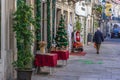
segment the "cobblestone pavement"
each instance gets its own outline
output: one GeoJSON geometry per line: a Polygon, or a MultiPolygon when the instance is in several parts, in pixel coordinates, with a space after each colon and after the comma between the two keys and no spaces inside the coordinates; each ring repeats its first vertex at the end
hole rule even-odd
{"type": "MultiPolygon", "coordinates": [[[[94,49],[93,45],[85,46],[85,52],[87,52],[88,53],[84,56],[70,56],[70,60],[69,58],[68,63],[66,66],[60,67],[55,68],[54,73],[51,75],[45,75],[37,74],[33,74],[32,79],[33,80],[120,80],[120,40],[118,39],[113,39],[111,40],[107,40],[102,43],[101,47],[100,54],[96,54],[95,47],[94,49]]],[[[49,69],[48,67],[47,69],[49,69]]]]}

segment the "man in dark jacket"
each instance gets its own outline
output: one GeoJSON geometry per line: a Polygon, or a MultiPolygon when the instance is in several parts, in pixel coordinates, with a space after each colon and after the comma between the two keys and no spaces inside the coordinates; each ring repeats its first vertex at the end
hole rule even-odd
{"type": "Polygon", "coordinates": [[[99,51],[101,43],[102,42],[104,41],[103,35],[101,31],[100,32],[100,28],[98,28],[93,37],[93,41],[96,45],[96,50],[98,55],[99,53],[99,51]]]}

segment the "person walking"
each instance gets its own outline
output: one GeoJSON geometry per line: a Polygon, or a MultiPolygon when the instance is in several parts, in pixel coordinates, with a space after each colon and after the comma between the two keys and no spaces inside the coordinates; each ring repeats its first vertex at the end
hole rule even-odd
{"type": "Polygon", "coordinates": [[[95,42],[97,54],[99,54],[100,46],[101,46],[101,42],[105,41],[104,40],[102,32],[101,33],[100,28],[98,28],[96,32],[94,33],[93,40],[94,44],[95,42]]]}

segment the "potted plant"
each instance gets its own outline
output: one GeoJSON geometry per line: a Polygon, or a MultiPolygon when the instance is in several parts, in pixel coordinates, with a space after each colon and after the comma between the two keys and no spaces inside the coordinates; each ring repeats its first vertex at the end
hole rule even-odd
{"type": "Polygon", "coordinates": [[[13,15],[14,15],[13,22],[14,20],[13,30],[16,34],[17,48],[17,60],[13,62],[13,66],[16,68],[17,72],[17,80],[31,80],[32,68],[33,57],[31,51],[32,53],[31,48],[33,41],[33,30],[31,30],[31,27],[36,26],[34,25],[35,23],[35,19],[33,18],[33,14],[32,7],[29,5],[23,0],[19,0],[19,6],[18,4],[17,9],[13,15]],[[27,73],[29,74],[26,74],[27,73]]]}
{"type": "Polygon", "coordinates": [[[75,30],[77,31],[81,31],[81,27],[82,25],[79,21],[79,20],[76,21],[75,30]]]}

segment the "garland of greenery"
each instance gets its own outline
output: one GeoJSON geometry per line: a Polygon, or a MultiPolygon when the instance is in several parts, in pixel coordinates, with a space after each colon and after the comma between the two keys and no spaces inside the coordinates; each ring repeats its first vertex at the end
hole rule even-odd
{"type": "Polygon", "coordinates": [[[35,35],[36,33],[36,49],[39,50],[39,42],[41,39],[41,23],[40,25],[41,19],[41,0],[37,0],[35,1],[36,7],[36,25],[37,27],[35,35]]]}
{"type": "Polygon", "coordinates": [[[75,26],[75,30],[81,31],[81,28],[82,24],[78,21],[80,20],[77,20],[75,26]]]}
{"type": "Polygon", "coordinates": [[[47,0],[47,48],[50,49],[51,43],[51,35],[50,26],[51,28],[50,23],[50,0],[47,0]]]}
{"type": "MultiPolygon", "coordinates": [[[[18,52],[19,54],[19,50],[24,50],[24,45],[19,42],[18,41],[17,39],[17,46],[18,52]]],[[[23,1],[25,2],[25,0],[18,0],[17,1],[17,9],[18,11],[19,7],[21,7],[23,3],[23,1]]],[[[21,17],[20,15],[19,19],[21,17]]],[[[15,34],[17,35],[17,33],[15,34]]],[[[15,15],[15,14],[14,13],[14,15],[15,15]]],[[[15,25],[15,24],[14,23],[14,25],[15,25]]],[[[14,28],[14,27],[13,26],[13,28],[14,28]]],[[[17,37],[18,36],[16,36],[16,37],[17,37]]]]}
{"type": "Polygon", "coordinates": [[[55,7],[56,4],[56,0],[52,0],[52,4],[53,2],[52,7],[52,23],[53,25],[52,29],[53,35],[52,33],[53,38],[52,36],[52,42],[54,40],[55,36],[54,31],[55,33],[54,29],[55,23],[55,9],[56,5],[55,7]]]}
{"type": "Polygon", "coordinates": [[[31,50],[31,46],[33,42],[33,40],[34,34],[33,36],[34,31],[31,30],[31,26],[32,24],[34,29],[35,25],[35,18],[33,16],[33,10],[32,6],[26,3],[25,0],[18,0],[17,3],[17,10],[14,12],[13,17],[13,30],[16,34],[15,38],[16,36],[17,46],[17,60],[13,62],[13,66],[21,69],[27,69],[32,67],[32,58],[33,60],[31,50]]]}
{"type": "Polygon", "coordinates": [[[25,1],[27,0],[17,0],[17,9],[20,4],[21,6],[21,1],[27,2],[25,1]]]}

